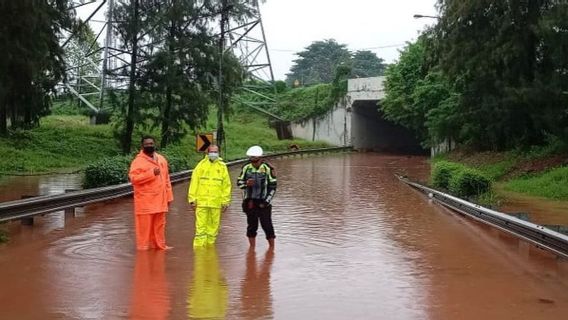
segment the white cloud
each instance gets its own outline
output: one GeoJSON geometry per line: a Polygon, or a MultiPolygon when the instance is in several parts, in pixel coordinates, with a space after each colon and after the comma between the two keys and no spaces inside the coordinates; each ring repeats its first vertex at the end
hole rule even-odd
{"type": "MultiPolygon", "coordinates": [[[[405,42],[415,40],[418,34],[425,26],[433,23],[433,19],[414,19],[412,15],[417,14],[436,15],[434,6],[437,0],[348,0],[268,0],[260,7],[275,78],[283,80],[296,58],[294,53],[302,50],[314,41],[333,38],[340,43],[347,44],[350,50],[370,49],[389,63],[394,62],[398,57],[398,51],[405,42]]],[[[78,10],[78,15],[84,19],[103,1],[99,0],[78,10]]],[[[94,19],[104,20],[104,13],[106,8],[102,8],[94,19]]],[[[98,23],[91,23],[96,34],[104,24],[98,23]]]]}
{"type": "MultiPolygon", "coordinates": [[[[284,79],[296,57],[294,53],[302,50],[313,41],[332,38],[341,43],[347,44],[350,50],[354,50],[389,46],[403,44],[407,41],[412,41],[425,26],[433,23],[432,19],[414,19],[413,15],[417,13],[435,15],[434,5],[437,0],[404,0],[392,1],[370,0],[352,0],[348,1],[330,0],[267,0],[261,7],[261,12],[274,72],[277,79],[284,79]]],[[[402,47],[394,47],[371,50],[389,63],[398,59],[398,50],[402,47]]]]}

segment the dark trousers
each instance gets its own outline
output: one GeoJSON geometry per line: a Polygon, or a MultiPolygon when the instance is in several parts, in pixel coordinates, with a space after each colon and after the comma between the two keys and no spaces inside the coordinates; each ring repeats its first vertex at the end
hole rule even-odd
{"type": "Polygon", "coordinates": [[[259,208],[259,203],[255,201],[252,203],[255,205],[250,205],[249,200],[243,202],[243,210],[247,216],[247,237],[252,238],[256,237],[258,228],[259,221],[267,239],[275,239],[275,234],[271,217],[272,211],[272,207],[273,206],[269,205],[263,208],[259,208]]]}

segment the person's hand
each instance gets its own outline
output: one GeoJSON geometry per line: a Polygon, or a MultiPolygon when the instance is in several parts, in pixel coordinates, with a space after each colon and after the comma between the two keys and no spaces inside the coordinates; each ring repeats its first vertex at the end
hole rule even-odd
{"type": "Polygon", "coordinates": [[[154,175],[156,176],[160,175],[161,171],[160,172],[160,168],[157,167],[153,169],[154,175]]]}
{"type": "Polygon", "coordinates": [[[248,179],[246,182],[246,186],[249,187],[250,187],[254,186],[255,182],[255,180],[253,179],[248,179]]]}
{"type": "Polygon", "coordinates": [[[268,204],[267,202],[262,202],[259,204],[259,208],[266,208],[268,204]]]}
{"type": "Polygon", "coordinates": [[[222,205],[222,212],[225,212],[229,207],[229,206],[227,203],[226,205],[222,205]]]}
{"type": "Polygon", "coordinates": [[[196,203],[194,202],[190,202],[190,205],[193,210],[197,209],[196,208],[196,203]]]}

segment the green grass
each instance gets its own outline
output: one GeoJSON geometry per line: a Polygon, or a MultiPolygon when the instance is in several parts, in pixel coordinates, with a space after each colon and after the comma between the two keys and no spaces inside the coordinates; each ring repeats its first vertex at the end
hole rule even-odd
{"type": "Polygon", "coordinates": [[[476,203],[485,207],[491,208],[498,207],[500,206],[503,200],[501,196],[494,191],[492,190],[490,191],[482,194],[475,199],[476,203]]]}
{"type": "MultiPolygon", "coordinates": [[[[229,123],[226,124],[226,143],[224,147],[224,157],[228,160],[236,159],[245,157],[245,153],[248,148],[253,145],[259,145],[263,148],[265,152],[272,152],[285,151],[290,144],[296,144],[302,148],[315,148],[329,146],[326,142],[313,142],[299,139],[295,140],[278,140],[275,130],[269,127],[267,119],[255,113],[241,113],[232,116],[229,123]]],[[[210,120],[207,124],[207,128],[212,129],[216,127],[216,121],[210,120]]]]}
{"type": "MultiPolygon", "coordinates": [[[[538,172],[524,171],[523,165],[529,164],[529,168],[531,162],[537,163],[542,160],[546,163],[546,160],[559,155],[566,154],[566,144],[553,140],[549,145],[543,146],[533,147],[526,150],[515,150],[507,152],[497,153],[481,153],[465,155],[458,152],[444,155],[439,155],[432,159],[434,163],[442,160],[456,162],[472,167],[476,168],[482,172],[493,181],[503,183],[505,190],[524,194],[530,196],[540,197],[557,200],[568,200],[568,168],[564,167],[545,167],[546,170],[538,172]]],[[[489,195],[487,200],[491,203],[496,201],[491,199],[494,195],[489,195]]]]}
{"type": "Polygon", "coordinates": [[[505,190],[517,192],[551,199],[562,200],[568,200],[568,167],[562,167],[547,171],[547,172],[530,176],[518,178],[506,182],[505,186],[505,190]]]}
{"type": "Polygon", "coordinates": [[[105,157],[119,154],[119,149],[112,135],[112,131],[109,125],[92,126],[88,124],[88,118],[84,116],[49,116],[42,119],[40,127],[31,130],[14,132],[8,137],[0,138],[0,162],[0,173],[38,173],[80,168],[90,162],[105,157]]]}
{"type": "Polygon", "coordinates": [[[308,118],[322,116],[335,106],[335,103],[330,96],[334,87],[330,84],[320,84],[317,85],[289,90],[279,95],[277,103],[272,111],[288,120],[302,120],[308,118]]]}
{"type": "MultiPolygon", "coordinates": [[[[21,173],[39,173],[69,171],[82,169],[89,164],[103,158],[115,156],[121,153],[117,142],[113,136],[111,125],[89,125],[87,116],[52,115],[42,119],[40,127],[31,130],[14,132],[8,137],[0,138],[0,169],[0,174],[21,173]]],[[[268,152],[274,152],[286,150],[290,144],[296,144],[305,149],[326,146],[326,143],[297,140],[278,140],[275,130],[269,127],[267,119],[259,114],[254,112],[246,110],[232,116],[225,124],[226,136],[226,145],[223,151],[226,160],[243,158],[248,147],[256,144],[260,145],[268,152]]],[[[192,164],[202,159],[203,154],[195,152],[195,138],[194,134],[188,134],[179,144],[168,146],[165,151],[170,154],[182,155],[189,158],[192,164]]],[[[199,132],[213,131],[216,126],[214,111],[205,128],[199,132]]],[[[133,145],[137,145],[142,131],[138,128],[133,136],[133,145]]],[[[148,132],[153,135],[157,132],[148,132]]]]}
{"type": "Polygon", "coordinates": [[[518,160],[513,158],[509,158],[495,163],[488,164],[484,164],[476,167],[481,171],[488,177],[492,180],[495,181],[499,180],[513,170],[513,169],[516,164],[518,160]]]}
{"type": "MultiPolygon", "coordinates": [[[[241,112],[233,115],[224,124],[226,138],[225,144],[221,153],[225,161],[240,159],[246,157],[245,153],[248,148],[253,145],[260,145],[266,153],[270,153],[286,151],[291,144],[296,144],[302,149],[326,147],[330,145],[326,143],[318,141],[314,142],[298,139],[292,140],[278,140],[275,129],[269,127],[268,120],[263,116],[253,111],[249,112],[241,112]]],[[[190,159],[189,162],[193,166],[203,158],[204,154],[196,152],[195,143],[195,135],[191,134],[182,139],[180,143],[173,145],[167,147],[166,152],[170,154],[181,155],[190,159]]],[[[211,132],[215,130],[217,122],[213,111],[205,126],[197,133],[202,133],[211,132]]]]}

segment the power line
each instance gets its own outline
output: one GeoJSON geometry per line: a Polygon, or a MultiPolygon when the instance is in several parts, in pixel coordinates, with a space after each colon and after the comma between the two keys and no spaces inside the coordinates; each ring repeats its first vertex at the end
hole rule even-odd
{"type": "MultiPolygon", "coordinates": [[[[406,45],[406,43],[402,43],[398,44],[395,44],[379,46],[372,47],[358,48],[354,49],[355,51],[364,50],[369,50],[382,49],[393,48],[402,47],[406,45]]],[[[299,52],[303,49],[298,50],[297,48],[296,50],[290,49],[270,49],[270,51],[281,52],[289,52],[296,53],[294,52],[299,52]]]]}

